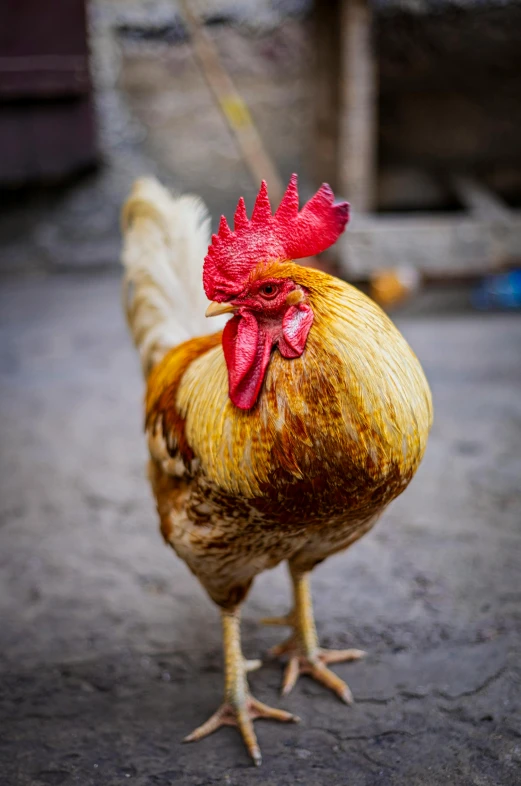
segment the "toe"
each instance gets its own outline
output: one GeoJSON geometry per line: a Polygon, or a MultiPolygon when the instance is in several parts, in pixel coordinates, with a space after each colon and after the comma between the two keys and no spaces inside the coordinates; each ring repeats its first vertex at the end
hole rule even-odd
{"type": "Polygon", "coordinates": [[[347,649],[343,650],[321,650],[319,656],[321,661],[326,664],[331,664],[343,662],[355,661],[365,657],[367,654],[365,651],[356,649],[347,649]]]}
{"type": "Polygon", "coordinates": [[[221,726],[233,724],[233,715],[227,712],[227,708],[224,706],[218,710],[204,723],[198,727],[190,734],[185,737],[183,741],[186,742],[194,742],[200,740],[218,730],[221,726]]]}
{"type": "Polygon", "coordinates": [[[258,766],[262,763],[262,759],[260,750],[254,730],[252,719],[252,715],[246,706],[237,709],[236,714],[236,723],[242,736],[247,749],[255,765],[258,766]]]}
{"type": "Polygon", "coordinates": [[[287,640],[280,644],[275,646],[268,651],[268,657],[275,658],[288,653],[294,651],[296,646],[294,637],[292,636],[287,639],[287,640]]]}
{"type": "Polygon", "coordinates": [[[298,679],[300,673],[299,660],[297,656],[295,656],[290,658],[286,667],[283,679],[281,692],[284,697],[289,694],[295,685],[298,679]]]}
{"type": "Polygon", "coordinates": [[[246,673],[248,673],[257,670],[262,667],[262,661],[259,659],[244,659],[244,666],[246,673]]]}
{"type": "Polygon", "coordinates": [[[263,718],[272,719],[284,722],[300,722],[299,718],[291,713],[278,708],[271,707],[255,699],[251,699],[251,713],[253,718],[263,718]]]}
{"type": "Polygon", "coordinates": [[[331,690],[344,702],[349,705],[353,703],[353,697],[349,688],[345,682],[321,662],[310,664],[305,670],[315,679],[323,684],[331,690]]]}

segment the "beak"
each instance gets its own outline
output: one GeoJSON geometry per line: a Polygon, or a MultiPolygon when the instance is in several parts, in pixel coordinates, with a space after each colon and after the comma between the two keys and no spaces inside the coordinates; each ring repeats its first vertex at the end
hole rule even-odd
{"type": "Polygon", "coordinates": [[[212,301],[209,305],[205,313],[205,317],[210,317],[217,316],[223,314],[232,312],[235,310],[235,306],[230,303],[223,302],[223,303],[212,301]]]}

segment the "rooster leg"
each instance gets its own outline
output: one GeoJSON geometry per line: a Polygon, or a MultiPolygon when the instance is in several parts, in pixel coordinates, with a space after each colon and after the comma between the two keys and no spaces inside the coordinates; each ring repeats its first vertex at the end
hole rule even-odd
{"type": "Polygon", "coordinates": [[[358,649],[335,650],[326,650],[319,647],[313,611],[309,579],[310,573],[299,571],[290,565],[290,573],[293,585],[294,599],[294,610],[286,617],[262,620],[264,623],[286,625],[293,627],[294,631],[293,635],[280,645],[272,649],[270,654],[274,656],[287,655],[288,661],[283,680],[282,695],[286,695],[292,690],[300,674],[307,674],[323,684],[334,692],[347,704],[351,704],[353,699],[350,689],[334,672],[327,668],[327,664],[357,660],[363,657],[366,653],[358,649]]]}
{"type": "Polygon", "coordinates": [[[269,707],[251,696],[247,683],[246,672],[257,668],[257,662],[245,660],[242,654],[240,636],[240,615],[238,610],[232,612],[222,611],[224,659],[225,663],[225,690],[223,704],[207,721],[186,737],[184,741],[189,742],[199,740],[215,731],[223,725],[237,726],[256,766],[261,764],[261,755],[253,726],[253,720],[260,718],[268,718],[277,720],[299,722],[297,717],[285,711],[269,707]]]}

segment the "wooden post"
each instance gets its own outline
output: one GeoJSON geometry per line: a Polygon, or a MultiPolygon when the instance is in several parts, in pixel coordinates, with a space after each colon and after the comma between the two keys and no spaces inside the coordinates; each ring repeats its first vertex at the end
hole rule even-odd
{"type": "Polygon", "coordinates": [[[338,161],[339,173],[337,190],[350,201],[355,213],[365,213],[374,208],[376,195],[377,133],[377,68],[372,46],[372,15],[367,0],[341,0],[340,28],[341,42],[339,128],[338,161]]]}
{"type": "Polygon", "coordinates": [[[312,63],[313,71],[312,75],[314,118],[313,148],[311,157],[313,169],[312,174],[316,185],[322,182],[328,182],[335,192],[339,187],[338,167],[340,72],[340,20],[341,0],[330,0],[326,2],[315,2],[313,6],[313,43],[314,55],[312,63]]]}

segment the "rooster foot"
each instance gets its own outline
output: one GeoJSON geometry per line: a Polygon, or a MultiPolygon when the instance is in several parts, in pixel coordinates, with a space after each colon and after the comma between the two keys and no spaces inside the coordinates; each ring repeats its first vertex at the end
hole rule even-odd
{"type": "Polygon", "coordinates": [[[243,657],[240,640],[240,618],[238,609],[232,612],[222,611],[223,638],[225,669],[225,682],[224,701],[216,712],[205,722],[185,738],[185,742],[198,741],[224,726],[236,726],[239,730],[249,753],[256,766],[261,765],[261,755],[253,725],[254,719],[265,718],[286,722],[298,722],[299,718],[288,712],[265,705],[251,696],[247,681],[247,673],[261,667],[261,660],[248,660],[243,657]]]}
{"type": "Polygon", "coordinates": [[[353,696],[347,684],[331,670],[326,665],[331,664],[359,660],[365,656],[365,652],[357,649],[331,650],[316,648],[313,652],[305,653],[299,643],[297,638],[293,636],[286,641],[270,650],[270,656],[275,657],[287,655],[288,659],[283,678],[281,691],[283,696],[288,695],[295,685],[300,675],[308,675],[334,692],[343,701],[347,704],[353,704],[353,696]]]}
{"type": "Polygon", "coordinates": [[[293,610],[287,616],[264,619],[263,624],[287,626],[293,628],[293,633],[288,640],[270,650],[271,657],[287,656],[287,662],[282,685],[282,695],[287,695],[293,688],[301,674],[307,674],[334,692],[343,701],[350,705],[353,701],[352,693],[346,683],[327,667],[330,664],[357,660],[364,657],[366,653],[359,649],[327,650],[319,647],[313,612],[309,580],[309,572],[302,572],[290,564],[290,574],[293,586],[294,604],[293,610]]]}
{"type": "Polygon", "coordinates": [[[262,759],[253,726],[253,719],[264,718],[287,722],[300,722],[298,717],[284,710],[273,708],[248,695],[242,702],[225,701],[217,711],[205,722],[184,739],[185,742],[197,741],[207,736],[223,726],[234,726],[238,727],[250,755],[256,766],[261,765],[262,759]]]}

